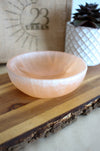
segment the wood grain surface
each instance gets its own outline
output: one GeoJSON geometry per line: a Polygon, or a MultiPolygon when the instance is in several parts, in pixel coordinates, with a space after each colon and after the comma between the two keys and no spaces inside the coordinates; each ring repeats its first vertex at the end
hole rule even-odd
{"type": "Polygon", "coordinates": [[[62,97],[49,99],[43,99],[33,98],[24,94],[17,89],[15,87],[10,81],[7,74],[1,75],[0,76],[0,145],[1,143],[0,148],[2,150],[6,150],[11,147],[26,141],[27,143],[29,138],[33,138],[40,137],[42,134],[46,136],[47,133],[53,131],[57,127],[59,127],[59,122],[56,122],[60,120],[60,123],[66,119],[67,119],[67,122],[70,117],[72,121],[75,119],[76,112],[79,115],[85,112],[85,108],[91,106],[93,109],[96,103],[100,102],[100,65],[97,66],[93,67],[89,67],[86,77],[80,87],[76,90],[68,95],[62,97]]]}

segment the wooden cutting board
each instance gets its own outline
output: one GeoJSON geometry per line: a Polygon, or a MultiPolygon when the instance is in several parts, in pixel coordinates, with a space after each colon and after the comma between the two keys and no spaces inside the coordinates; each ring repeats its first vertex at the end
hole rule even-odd
{"type": "Polygon", "coordinates": [[[13,149],[18,150],[26,143],[33,141],[38,138],[49,135],[50,133],[54,133],[55,132],[59,129],[64,127],[69,124],[76,119],[76,117],[80,115],[81,114],[85,114],[92,109],[100,105],[100,65],[93,67],[89,67],[87,74],[85,79],[79,88],[73,92],[68,95],[62,97],[49,99],[45,99],[33,98],[24,94],[17,89],[15,87],[10,81],[7,74],[1,75],[0,76],[0,145],[0,151],[3,150],[9,150],[13,149]]]}

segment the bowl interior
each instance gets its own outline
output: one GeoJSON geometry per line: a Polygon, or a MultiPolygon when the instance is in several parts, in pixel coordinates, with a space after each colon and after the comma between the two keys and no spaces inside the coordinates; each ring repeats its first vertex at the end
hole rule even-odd
{"type": "Polygon", "coordinates": [[[69,77],[79,73],[83,71],[86,67],[86,65],[83,60],[77,57],[63,52],[49,51],[45,51],[41,52],[34,52],[20,55],[15,57],[8,62],[8,68],[10,68],[12,72],[13,72],[18,75],[32,78],[43,79],[53,79],[69,77]]]}

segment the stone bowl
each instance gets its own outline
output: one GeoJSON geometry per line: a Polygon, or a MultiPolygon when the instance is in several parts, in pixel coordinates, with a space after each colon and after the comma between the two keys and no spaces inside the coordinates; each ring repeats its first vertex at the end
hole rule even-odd
{"type": "Polygon", "coordinates": [[[32,52],[23,54],[16,56],[8,61],[7,64],[8,76],[9,74],[10,79],[15,86],[17,88],[21,91],[30,96],[40,98],[50,98],[59,97],[67,94],[75,90],[80,85],[84,78],[86,74],[87,70],[87,66],[85,62],[80,58],[70,54],[64,52],[50,51],[40,51],[36,52],[32,52]]]}

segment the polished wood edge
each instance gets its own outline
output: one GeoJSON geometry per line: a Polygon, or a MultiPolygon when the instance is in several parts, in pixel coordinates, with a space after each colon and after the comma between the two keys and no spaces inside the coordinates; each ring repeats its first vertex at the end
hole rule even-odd
{"type": "Polygon", "coordinates": [[[87,115],[89,112],[98,107],[100,107],[100,95],[96,97],[91,100],[90,100],[83,104],[71,110],[70,111],[63,114],[45,123],[44,124],[37,127],[36,128],[29,131],[5,143],[0,145],[0,151],[5,151],[9,150],[9,151],[11,150],[18,151],[18,150],[23,148],[24,146],[24,145],[37,140],[38,139],[42,137],[46,137],[53,133],[55,133],[59,130],[65,127],[70,124],[77,119],[78,116],[83,115],[87,115]]]}

